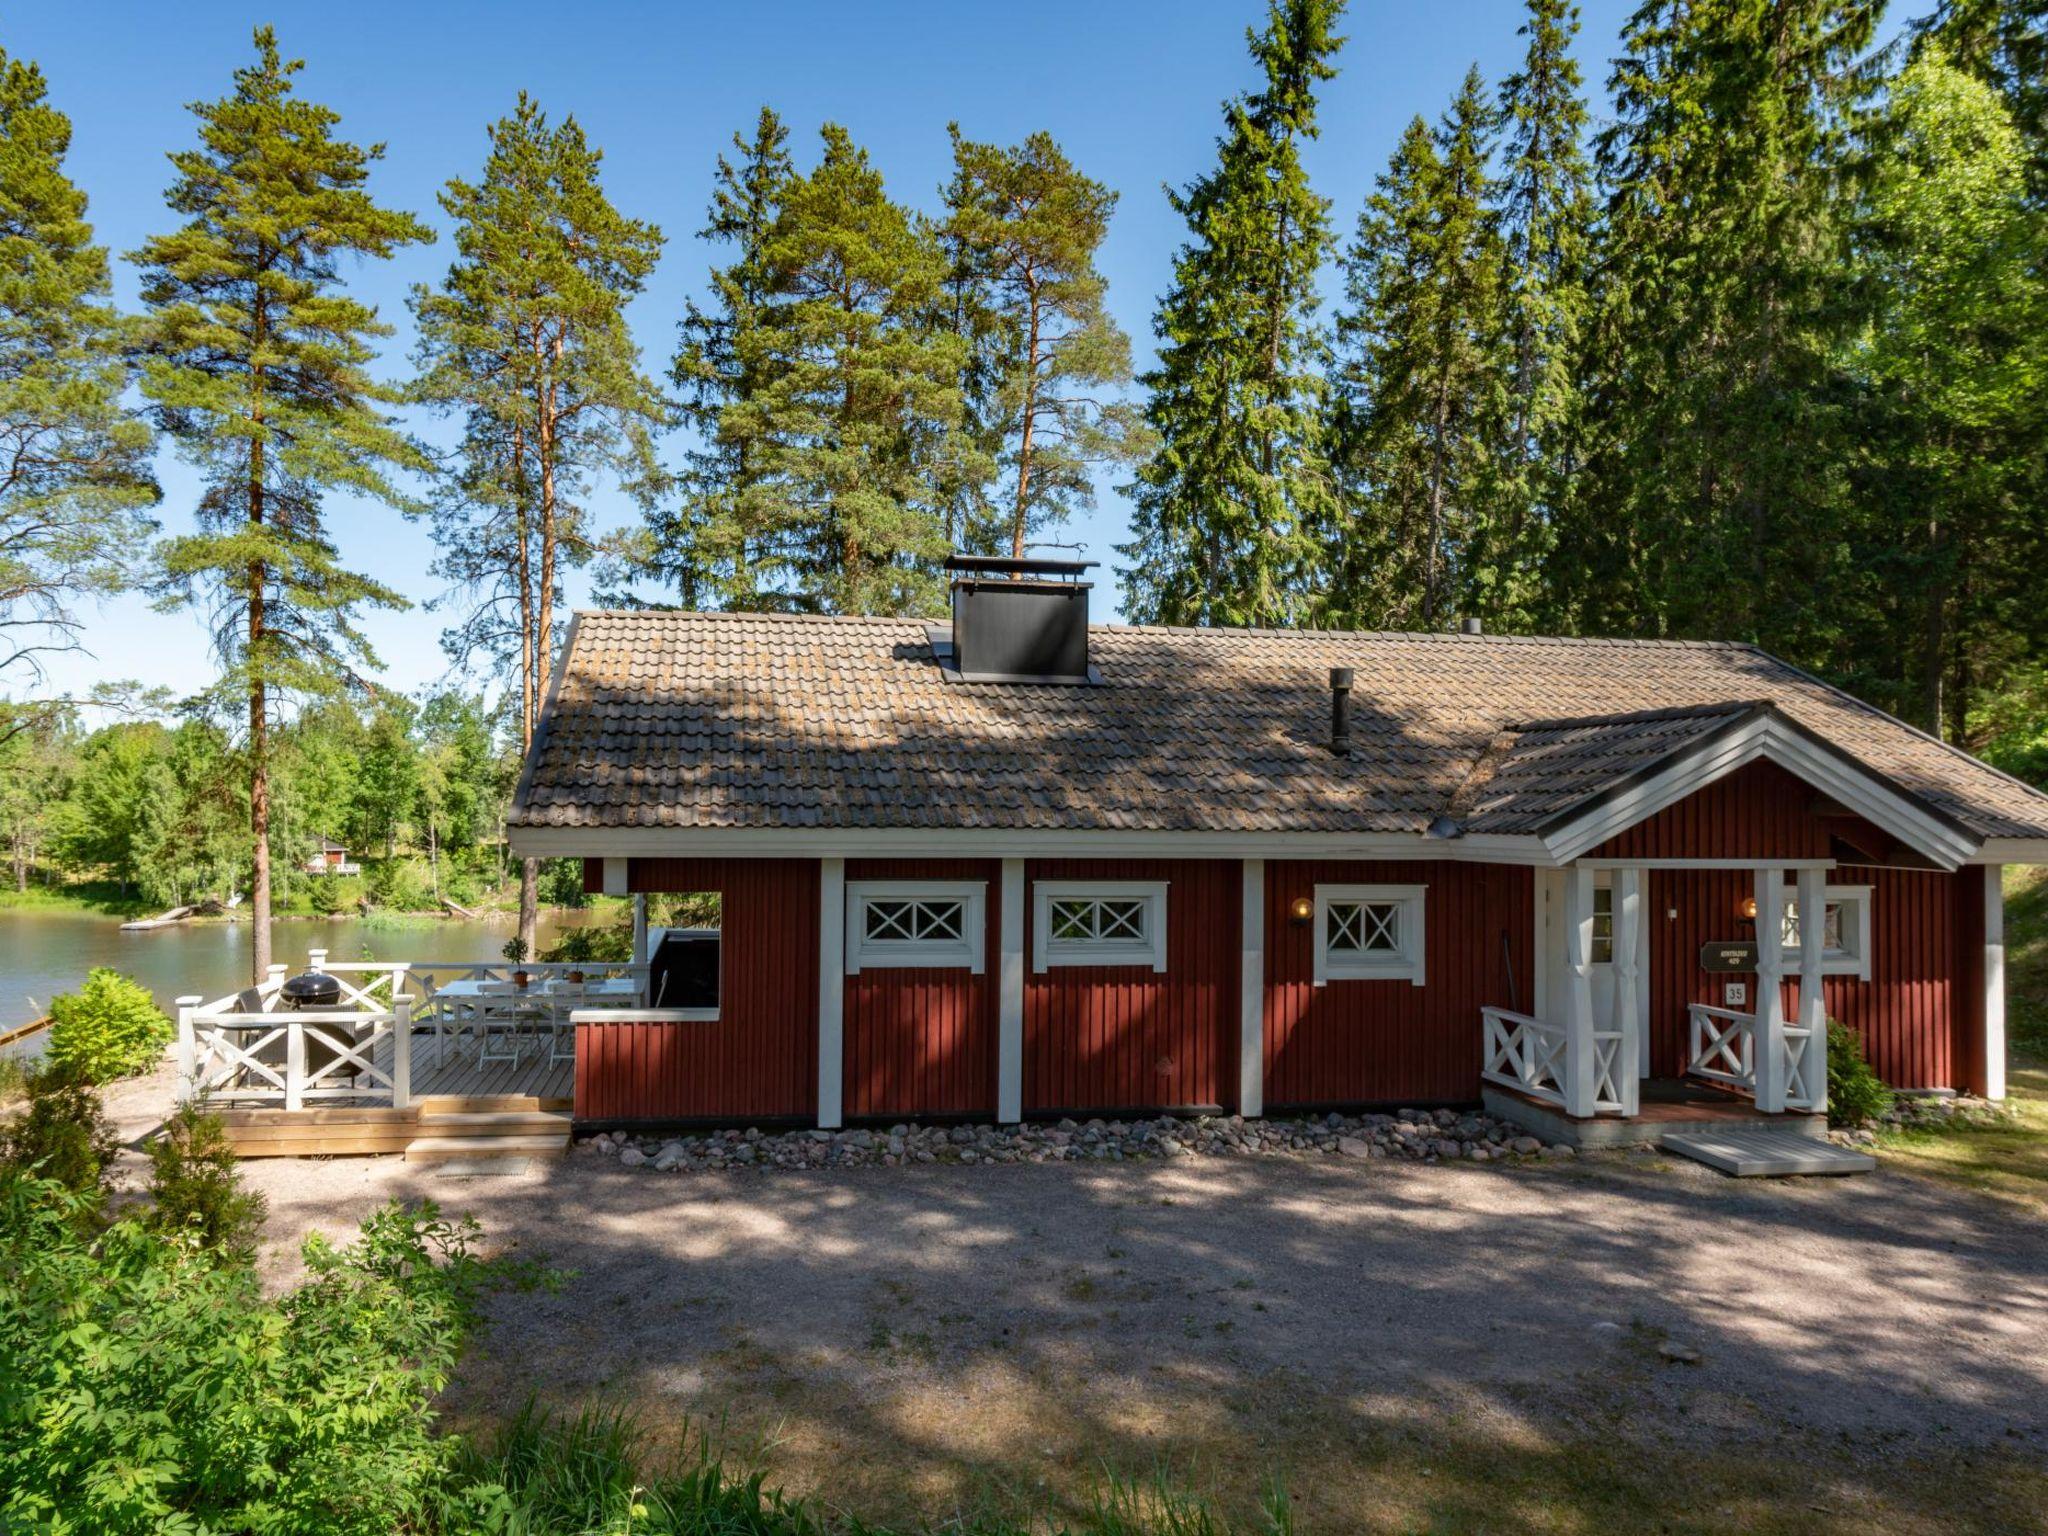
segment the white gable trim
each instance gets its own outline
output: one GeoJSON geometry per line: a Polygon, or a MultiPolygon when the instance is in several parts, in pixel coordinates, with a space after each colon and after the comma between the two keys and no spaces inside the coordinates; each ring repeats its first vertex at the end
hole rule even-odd
{"type": "Polygon", "coordinates": [[[1956,869],[1978,851],[1980,841],[1959,831],[1835,751],[1824,749],[1773,715],[1763,713],[1730,733],[1678,758],[1643,780],[1542,836],[1550,857],[1559,863],[1573,861],[1612,837],[1751,762],[1763,759],[1779,764],[1848,809],[1946,869],[1956,869]]]}

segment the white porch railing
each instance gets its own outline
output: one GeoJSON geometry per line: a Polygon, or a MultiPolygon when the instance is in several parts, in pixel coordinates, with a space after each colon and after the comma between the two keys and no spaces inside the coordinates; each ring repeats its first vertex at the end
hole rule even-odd
{"type": "Polygon", "coordinates": [[[1577,1118],[1604,1114],[1629,1116],[1637,1113],[1639,1088],[1625,1032],[1618,1029],[1576,1029],[1496,1007],[1482,1007],[1485,1044],[1483,1079],[1557,1106],[1577,1118]]]}
{"type": "Polygon", "coordinates": [[[1688,1010],[1689,1024],[1686,1075],[1734,1087],[1753,1094],[1756,1086],[1756,1036],[1754,1015],[1702,1004],[1691,1004],[1688,1010]]]}
{"type": "MultiPolygon", "coordinates": [[[[1758,1099],[1758,1108],[1771,1109],[1759,1088],[1759,1065],[1769,1065],[1761,1044],[1766,1035],[1756,1015],[1700,1004],[1690,1004],[1686,1074],[1734,1088],[1758,1099]]],[[[1785,1111],[1818,1112],[1826,1107],[1826,1043],[1824,1022],[1820,1027],[1778,1020],[1777,1072],[1773,1074],[1785,1111]]]]}

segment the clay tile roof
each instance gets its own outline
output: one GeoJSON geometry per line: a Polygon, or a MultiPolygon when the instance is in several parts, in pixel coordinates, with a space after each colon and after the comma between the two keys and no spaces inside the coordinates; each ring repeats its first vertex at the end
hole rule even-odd
{"type": "Polygon", "coordinates": [[[1229,631],[1095,625],[1089,639],[1100,688],[946,682],[934,661],[923,620],[656,612],[581,612],[510,820],[523,827],[916,827],[1420,833],[1447,814],[1468,832],[1531,831],[1613,780],[1682,748],[1763,702],[1983,837],[2048,837],[2048,798],[1749,645],[1389,633],[1229,631]],[[1329,667],[1353,668],[1352,753],[1342,760],[1327,751],[1329,667]]]}

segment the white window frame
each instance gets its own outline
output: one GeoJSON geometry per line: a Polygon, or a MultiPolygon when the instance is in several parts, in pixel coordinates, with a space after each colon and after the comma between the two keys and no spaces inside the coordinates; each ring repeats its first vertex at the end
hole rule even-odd
{"type": "Polygon", "coordinates": [[[846,882],[844,974],[857,975],[864,969],[895,968],[965,968],[978,975],[985,972],[986,910],[986,881],[880,880],[846,882]],[[866,937],[866,913],[870,902],[892,900],[959,900],[963,905],[963,937],[957,940],[872,940],[866,937]]]}
{"type": "Polygon", "coordinates": [[[1321,987],[1335,981],[1362,980],[1406,980],[1417,986],[1425,985],[1427,946],[1426,885],[1382,885],[1320,884],[1315,887],[1313,927],[1314,986],[1321,987]],[[1333,902],[1393,903],[1399,905],[1399,952],[1385,957],[1331,954],[1328,944],[1328,909],[1333,902]]]}
{"type": "Polygon", "coordinates": [[[1033,882],[1033,972],[1042,974],[1050,967],[1083,966],[1144,966],[1163,974],[1168,968],[1167,927],[1168,882],[1055,880],[1033,882]],[[1051,908],[1055,900],[1139,900],[1144,906],[1144,935],[1140,938],[1108,941],[1061,939],[1052,934],[1051,908]]]}
{"type": "MultiPolygon", "coordinates": [[[[1871,908],[1874,888],[1869,885],[1830,885],[1824,887],[1822,902],[1839,906],[1842,916],[1841,926],[1842,948],[1823,951],[1821,972],[1825,975],[1851,975],[1865,981],[1871,980],[1871,908]]],[[[1784,894],[1785,910],[1789,916],[1796,905],[1797,886],[1787,885],[1784,894]]],[[[1802,945],[1786,945],[1788,968],[1803,951],[1804,926],[1801,922],[1802,945]]]]}

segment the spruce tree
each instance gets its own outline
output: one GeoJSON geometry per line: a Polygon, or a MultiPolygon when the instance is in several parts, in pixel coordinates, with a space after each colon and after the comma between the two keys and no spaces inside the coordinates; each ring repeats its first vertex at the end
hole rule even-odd
{"type": "Polygon", "coordinates": [[[148,524],[140,512],[157,496],[148,461],[151,434],[146,423],[123,410],[125,325],[111,306],[107,251],[93,239],[85,195],[64,173],[72,125],[49,101],[41,70],[0,50],[0,681],[12,673],[35,679],[41,652],[72,647],[78,626],[74,602],[120,589],[132,578],[148,524]]]}
{"type": "Polygon", "coordinates": [[[730,251],[729,264],[712,270],[710,307],[688,303],[670,376],[681,392],[680,418],[696,432],[698,446],[688,453],[673,502],[665,498],[650,516],[636,566],[671,588],[686,605],[701,601],[751,609],[763,601],[752,552],[774,500],[765,420],[758,406],[773,356],[765,331],[773,298],[765,251],[793,173],[787,130],[773,109],[762,108],[751,140],[734,134],[735,160],[720,155],[713,198],[701,237],[730,251]]]}
{"type": "Polygon", "coordinates": [[[382,408],[399,397],[370,376],[374,340],[391,333],[372,307],[346,295],[339,272],[344,257],[382,258],[432,235],[413,215],[378,207],[365,188],[382,146],[360,147],[337,136],[338,114],[292,94],[300,63],[283,61],[268,27],[255,31],[256,62],[237,71],[232,95],[194,105],[201,143],[171,156],[176,175],[166,200],[187,222],[138,250],[146,317],[142,389],[157,421],[203,477],[194,533],[165,541],[164,578],[173,603],[206,602],[231,688],[245,700],[253,855],[251,963],[259,979],[270,963],[271,714],[285,695],[331,694],[376,660],[352,616],[361,606],[404,607],[400,593],[342,565],[325,517],[324,497],[335,490],[403,506],[392,471],[426,468],[424,456],[382,408]]]}
{"type": "Polygon", "coordinates": [[[1499,497],[1499,446],[1507,418],[1500,245],[1489,210],[1487,164],[1493,116],[1475,67],[1434,133],[1419,118],[1410,124],[1364,213],[1345,261],[1348,308],[1340,317],[1343,460],[1351,494],[1327,558],[1332,573],[1326,606],[1333,621],[1350,626],[1437,628],[1496,584],[1486,566],[1489,516],[1499,497]]]}
{"type": "Polygon", "coordinates": [[[1823,666],[1840,641],[1837,604],[1846,556],[1841,521],[1849,420],[1840,347],[1858,321],[1840,188],[1848,118],[1869,88],[1858,64],[1878,10],[1872,0],[1649,0],[1632,15],[1611,80],[1618,115],[1596,144],[1605,200],[1601,296],[1588,337],[1590,414],[1598,419],[1555,563],[1562,622],[1588,631],[1727,637],[1759,642],[1796,660],[1823,666]]]}
{"type": "Polygon", "coordinates": [[[1580,72],[1569,50],[1579,27],[1579,12],[1568,0],[1529,0],[1524,67],[1501,84],[1502,171],[1494,192],[1501,249],[1508,411],[1499,442],[1503,465],[1486,547],[1474,557],[1486,576],[1480,602],[1490,622],[1530,625],[1547,617],[1545,574],[1557,511],[1570,497],[1578,453],[1579,385],[1595,213],[1584,136],[1587,117],[1580,72]]]}
{"type": "Polygon", "coordinates": [[[1021,557],[1032,535],[1061,524],[1075,510],[1093,505],[1095,467],[1131,458],[1138,424],[1129,406],[1104,396],[1130,383],[1130,341],[1104,307],[1107,284],[1095,264],[1117,196],[1076,169],[1049,134],[1037,133],[1012,149],[967,140],[952,126],[955,175],[947,190],[947,237],[970,287],[955,314],[975,317],[964,326],[970,346],[970,379],[963,390],[991,430],[981,447],[999,454],[1006,482],[988,540],[1021,557]]]}
{"type": "Polygon", "coordinates": [[[946,322],[943,302],[948,266],[933,227],[889,198],[878,172],[841,126],[827,124],[818,166],[789,184],[762,253],[774,302],[759,337],[763,382],[755,397],[767,484],[757,501],[752,559],[761,591],[775,602],[810,611],[893,614],[937,611],[944,597],[938,567],[947,552],[943,494],[962,418],[960,382],[966,346],[946,322]]]}
{"type": "MultiPolygon", "coordinates": [[[[563,572],[593,552],[583,495],[596,475],[610,469],[635,480],[653,473],[651,428],[666,419],[666,403],[644,373],[624,312],[653,269],[663,240],[659,228],[623,215],[606,196],[599,177],[602,157],[572,116],[552,125],[537,104],[522,94],[513,113],[490,127],[490,153],[477,181],[451,180],[438,199],[455,224],[456,257],[439,289],[415,289],[412,303],[419,330],[419,398],[461,417],[465,428],[460,463],[433,505],[440,570],[479,597],[468,618],[447,640],[458,654],[480,649],[511,671],[518,685],[520,742],[530,746],[555,649],[563,572]]],[[[531,952],[537,926],[537,865],[528,859],[522,869],[518,940],[531,952]]]]}
{"type": "Polygon", "coordinates": [[[1156,312],[1159,364],[1140,379],[1150,393],[1144,415],[1158,442],[1133,486],[1133,539],[1121,548],[1126,615],[1138,622],[1218,625],[1286,625],[1308,616],[1337,502],[1327,431],[1322,371],[1328,343],[1316,320],[1318,274],[1333,244],[1327,202],[1311,190],[1300,157],[1303,141],[1316,137],[1316,88],[1333,77],[1341,0],[1271,0],[1265,30],[1246,34],[1264,81],[1255,92],[1226,104],[1218,166],[1169,199],[1191,234],[1177,255],[1173,285],[1156,312]]]}

